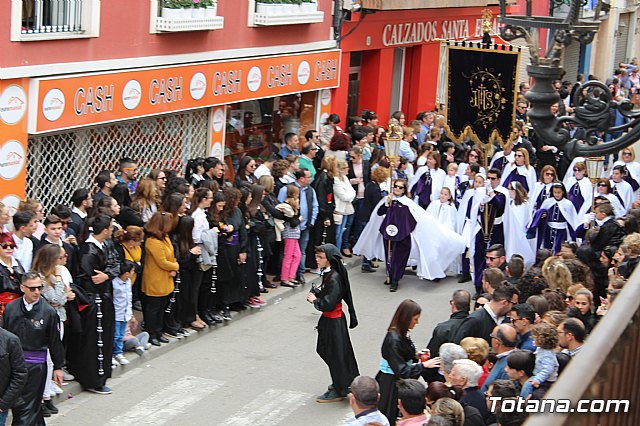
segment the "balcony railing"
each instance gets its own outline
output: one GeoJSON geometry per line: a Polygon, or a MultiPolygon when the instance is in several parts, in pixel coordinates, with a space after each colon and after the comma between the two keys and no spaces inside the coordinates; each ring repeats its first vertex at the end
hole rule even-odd
{"type": "Polygon", "coordinates": [[[84,31],[82,24],[82,16],[83,0],[22,0],[22,25],[21,34],[28,34],[65,33],[79,33],[84,31]]]}
{"type": "Polygon", "coordinates": [[[579,399],[591,400],[598,404],[584,405],[578,408],[592,407],[589,413],[576,410],[569,413],[543,414],[534,414],[526,421],[525,426],[559,426],[563,425],[598,426],[640,425],[640,388],[636,381],[640,374],[640,271],[636,270],[615,300],[607,313],[595,328],[580,351],[564,370],[559,379],[545,396],[547,400],[567,399],[571,401],[571,408],[576,408],[579,399]],[[600,409],[599,402],[594,400],[602,400],[612,408],[616,408],[616,404],[606,401],[621,400],[628,400],[629,412],[594,412],[600,409]]]}

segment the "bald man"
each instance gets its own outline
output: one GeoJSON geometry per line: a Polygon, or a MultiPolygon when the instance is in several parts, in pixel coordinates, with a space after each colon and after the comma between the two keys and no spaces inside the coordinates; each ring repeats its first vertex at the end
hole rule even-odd
{"type": "Polygon", "coordinates": [[[496,380],[510,380],[505,370],[508,355],[516,349],[517,341],[517,330],[510,324],[501,324],[496,326],[490,336],[491,338],[491,345],[498,359],[482,387],[480,392],[486,392],[489,386],[496,380]]]}

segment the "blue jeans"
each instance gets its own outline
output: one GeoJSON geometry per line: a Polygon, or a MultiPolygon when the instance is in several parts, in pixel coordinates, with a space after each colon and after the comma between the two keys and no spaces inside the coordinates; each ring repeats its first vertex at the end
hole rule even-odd
{"type": "Polygon", "coordinates": [[[355,245],[364,226],[359,226],[360,222],[357,218],[364,202],[364,199],[357,199],[353,202],[354,208],[354,213],[348,216],[348,218],[343,237],[343,247],[339,248],[347,248],[351,249],[350,237],[353,232],[353,244],[355,245]]]}
{"type": "Polygon", "coordinates": [[[8,417],[8,412],[6,411],[2,411],[4,412],[0,412],[0,426],[4,426],[6,421],[7,415],[8,417]]]}
{"type": "Polygon", "coordinates": [[[301,259],[298,267],[297,274],[298,277],[304,277],[306,261],[306,252],[310,237],[310,231],[309,226],[305,230],[301,230],[300,238],[299,239],[299,243],[301,254],[301,259]]]}
{"type": "Polygon", "coordinates": [[[343,215],[341,223],[337,225],[336,234],[336,247],[340,249],[346,248],[350,248],[349,241],[349,232],[348,230],[353,220],[354,213],[350,215],[343,215]]]}
{"type": "Polygon", "coordinates": [[[125,334],[127,321],[115,321],[114,336],[114,342],[113,355],[115,356],[123,353],[123,338],[125,334]]]}

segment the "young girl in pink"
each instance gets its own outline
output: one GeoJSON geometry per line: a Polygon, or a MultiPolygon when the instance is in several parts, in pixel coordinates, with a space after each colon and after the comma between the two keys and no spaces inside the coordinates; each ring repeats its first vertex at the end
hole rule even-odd
{"type": "MultiPolygon", "coordinates": [[[[281,273],[281,286],[294,287],[300,284],[295,278],[298,266],[301,259],[301,253],[299,245],[300,231],[299,222],[294,221],[293,226],[289,221],[285,221],[282,237],[284,242],[284,252],[281,273]]],[[[287,185],[287,197],[284,202],[275,208],[290,210],[291,217],[297,217],[299,214],[299,197],[300,191],[298,187],[294,185],[287,185]]]]}

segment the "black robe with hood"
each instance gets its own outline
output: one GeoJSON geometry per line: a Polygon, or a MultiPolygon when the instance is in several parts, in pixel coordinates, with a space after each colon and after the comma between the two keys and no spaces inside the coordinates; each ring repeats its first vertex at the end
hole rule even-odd
{"type": "MultiPolygon", "coordinates": [[[[317,347],[317,352],[329,368],[332,380],[333,389],[340,395],[345,396],[353,379],[359,375],[359,370],[348,332],[346,318],[344,311],[339,318],[330,318],[324,315],[320,317],[317,327],[318,334],[317,347]]],[[[321,284],[312,290],[317,298],[313,303],[315,308],[324,313],[334,312],[339,304],[344,300],[348,308],[350,319],[349,328],[354,328],[358,325],[347,272],[341,260],[341,256],[336,246],[332,244],[321,245],[330,263],[331,270],[323,274],[321,284]]]]}

